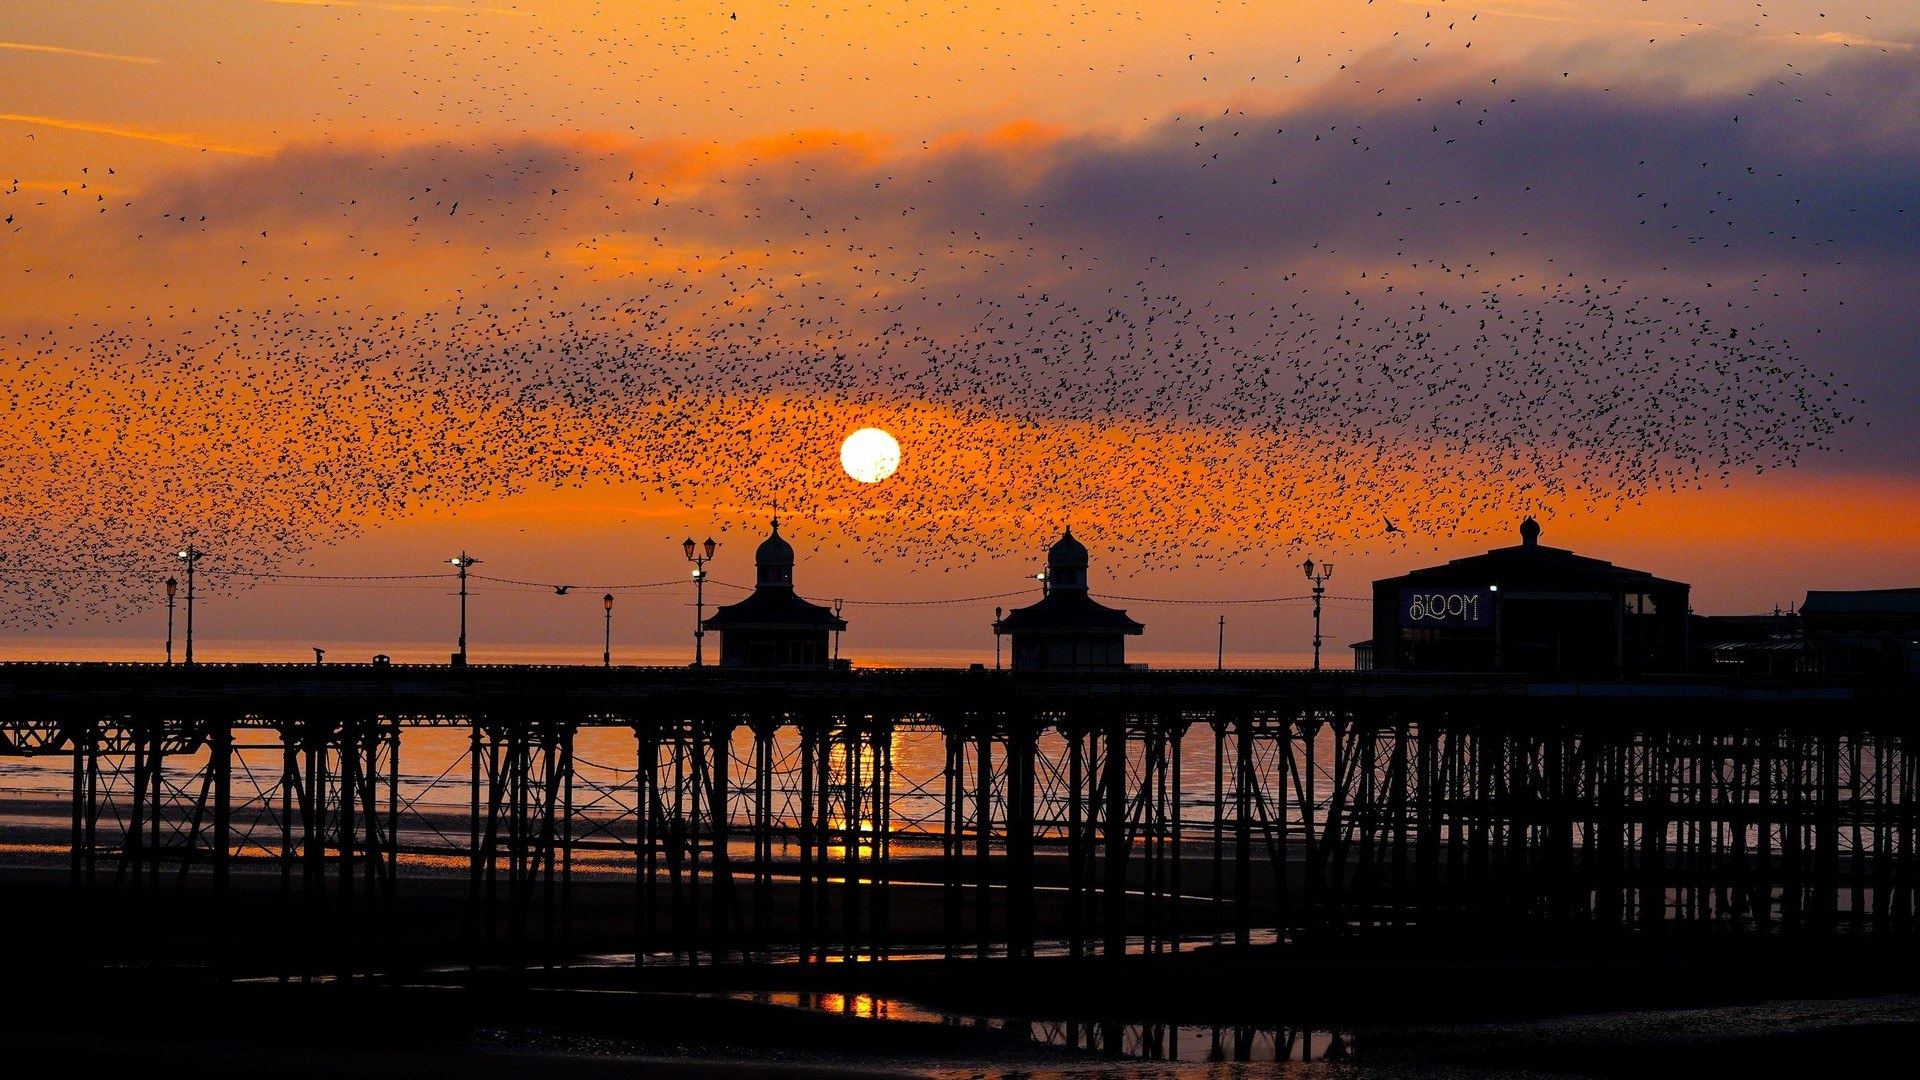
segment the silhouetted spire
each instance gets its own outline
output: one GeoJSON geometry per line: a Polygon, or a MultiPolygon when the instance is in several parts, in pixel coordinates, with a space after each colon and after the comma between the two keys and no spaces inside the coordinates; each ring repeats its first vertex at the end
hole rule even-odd
{"type": "Polygon", "coordinates": [[[1070,525],[1060,538],[1048,549],[1048,587],[1049,591],[1068,590],[1083,592],[1087,590],[1088,549],[1072,536],[1070,525]]]}
{"type": "Polygon", "coordinates": [[[778,534],[778,517],[772,520],[772,530],[768,538],[757,548],[755,557],[757,570],[756,587],[792,587],[795,557],[794,548],[778,534]]]}
{"type": "Polygon", "coordinates": [[[1541,527],[1533,516],[1528,515],[1521,524],[1520,529],[1523,545],[1529,547],[1536,546],[1541,532],[1541,527]]]}

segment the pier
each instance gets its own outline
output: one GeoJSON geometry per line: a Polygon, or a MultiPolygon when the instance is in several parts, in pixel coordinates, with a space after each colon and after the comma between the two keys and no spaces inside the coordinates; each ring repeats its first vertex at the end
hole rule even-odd
{"type": "Polygon", "coordinates": [[[444,954],[511,966],[566,964],[583,952],[630,954],[634,965],[885,962],[892,958],[1127,957],[1294,940],[1436,935],[1464,925],[1799,935],[1911,934],[1916,922],[1911,688],[1836,680],[1750,681],[1675,676],[1596,682],[1402,672],[1120,670],[1091,674],[949,670],[751,671],[687,668],[42,664],[0,664],[0,754],[59,762],[68,885],[97,910],[190,909],[204,919],[217,963],[240,965],[248,947],[220,929],[236,894],[264,894],[305,950],[276,961],[292,975],[383,970],[415,936],[401,918],[410,896],[431,891],[460,913],[444,954]]]}

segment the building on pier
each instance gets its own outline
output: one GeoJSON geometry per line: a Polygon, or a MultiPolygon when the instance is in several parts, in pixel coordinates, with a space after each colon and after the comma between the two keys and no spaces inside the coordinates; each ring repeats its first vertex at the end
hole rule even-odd
{"type": "Polygon", "coordinates": [[[1128,617],[1124,610],[1111,608],[1091,599],[1086,578],[1089,562],[1087,548],[1072,536],[1070,526],[1048,550],[1048,567],[1044,579],[1044,596],[1037,603],[1010,611],[993,624],[995,634],[1011,637],[1012,665],[1014,671],[1067,671],[1118,670],[1128,668],[1124,655],[1125,637],[1143,633],[1144,625],[1128,617]]]}
{"type": "Polygon", "coordinates": [[[717,608],[714,614],[702,622],[703,629],[720,633],[720,667],[727,668],[827,668],[840,665],[828,646],[828,633],[843,631],[848,623],[831,610],[796,595],[793,583],[794,549],[778,532],[778,518],[773,519],[771,535],[756,549],[756,584],[753,592],[741,601],[717,608]]]}
{"type": "Polygon", "coordinates": [[[1809,672],[1804,631],[1799,613],[1791,608],[1784,611],[1777,606],[1772,612],[1754,615],[1694,615],[1690,632],[1695,648],[1694,670],[1709,674],[1774,678],[1809,672]]]}
{"type": "Polygon", "coordinates": [[[1920,588],[1840,591],[1809,591],[1799,611],[1805,628],[1806,646],[1811,664],[1823,673],[1857,676],[1891,676],[1920,677],[1920,588]]]}
{"type": "Polygon", "coordinates": [[[1373,582],[1373,638],[1368,643],[1372,667],[1383,670],[1501,671],[1538,674],[1611,676],[1689,670],[1690,585],[1538,543],[1541,527],[1530,515],[1520,526],[1521,543],[1373,582]]]}

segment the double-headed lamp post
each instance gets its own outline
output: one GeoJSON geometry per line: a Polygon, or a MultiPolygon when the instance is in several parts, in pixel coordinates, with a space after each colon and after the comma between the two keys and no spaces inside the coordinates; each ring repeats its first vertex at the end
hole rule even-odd
{"type": "Polygon", "coordinates": [[[608,593],[603,596],[603,605],[605,613],[605,634],[603,648],[603,667],[610,667],[610,649],[611,621],[614,599],[613,594],[608,593]]]}
{"type": "Polygon", "coordinates": [[[177,558],[185,562],[187,582],[185,644],[184,661],[185,667],[194,665],[193,640],[193,616],[195,592],[195,569],[197,562],[208,554],[198,548],[190,541],[184,549],[175,553],[177,558]]]}
{"type": "Polygon", "coordinates": [[[171,666],[173,661],[174,608],[178,584],[176,577],[170,576],[165,581],[165,587],[167,602],[166,665],[171,666]]]}
{"type": "Polygon", "coordinates": [[[1303,570],[1306,577],[1313,582],[1313,590],[1314,604],[1313,671],[1317,673],[1320,669],[1320,655],[1322,642],[1321,625],[1322,598],[1324,591],[1324,582],[1332,577],[1334,567],[1329,563],[1317,564],[1310,558],[1303,563],[1303,570]]]}
{"type": "Polygon", "coordinates": [[[710,536],[699,546],[689,537],[683,543],[683,552],[686,558],[695,564],[692,577],[696,585],[696,629],[694,633],[696,650],[693,666],[703,666],[703,590],[705,577],[704,564],[712,558],[718,545],[710,536]]]}
{"type": "Polygon", "coordinates": [[[481,562],[476,558],[471,557],[463,551],[460,555],[449,559],[449,563],[457,567],[460,586],[460,615],[457,662],[463,669],[467,664],[467,586],[468,568],[481,562]]]}

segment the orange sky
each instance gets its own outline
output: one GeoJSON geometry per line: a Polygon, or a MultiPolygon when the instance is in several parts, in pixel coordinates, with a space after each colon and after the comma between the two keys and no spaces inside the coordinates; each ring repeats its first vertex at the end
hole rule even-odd
{"type": "MultiPolygon", "coordinates": [[[[162,4],[32,2],[0,10],[0,360],[9,411],[0,439],[16,482],[0,498],[0,627],[13,654],[42,637],[152,638],[157,580],[188,529],[223,557],[203,632],[217,638],[435,642],[451,617],[436,583],[379,585],[243,575],[436,573],[462,547],[523,586],[491,590],[494,640],[534,648],[598,637],[598,604],[556,599],[547,585],[679,580],[681,535],[723,536],[717,581],[750,581],[749,553],[777,507],[802,553],[801,591],[824,598],[937,600],[1018,593],[1063,524],[1093,546],[1095,591],[1160,600],[1282,599],[1254,607],[1114,601],[1148,623],[1144,655],[1207,657],[1225,612],[1230,652],[1275,658],[1304,651],[1299,559],[1335,560],[1334,592],[1504,543],[1525,512],[1544,518],[1548,543],[1694,583],[1697,611],[1762,611],[1818,588],[1909,587],[1920,499],[1905,419],[1920,402],[1913,295],[1920,20],[1887,3],[1430,3],[962,6],[737,4],[726,15],[665,4],[226,0],[204,19],[162,4]],[[869,487],[839,472],[838,439],[869,424],[900,437],[902,471],[869,487]]],[[[850,610],[849,641],[974,659],[991,648],[989,602],[850,610]]],[[[677,648],[684,588],[622,591],[619,626],[634,649],[677,648]]],[[[1365,636],[1364,605],[1329,609],[1332,640],[1365,636]]]]}

